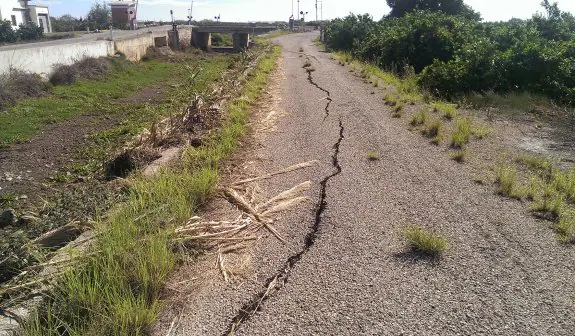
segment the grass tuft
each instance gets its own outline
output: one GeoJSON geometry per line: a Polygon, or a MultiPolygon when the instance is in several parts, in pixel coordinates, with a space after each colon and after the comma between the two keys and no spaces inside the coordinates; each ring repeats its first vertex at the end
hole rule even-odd
{"type": "Polygon", "coordinates": [[[410,245],[411,249],[414,251],[423,253],[432,256],[438,256],[445,252],[447,248],[447,242],[445,238],[427,230],[421,227],[411,227],[403,230],[403,235],[410,245]]]}
{"type": "Polygon", "coordinates": [[[380,157],[378,152],[374,151],[370,151],[367,153],[367,157],[369,161],[376,161],[380,160],[380,157]]]}
{"type": "Polygon", "coordinates": [[[496,181],[498,184],[497,192],[499,195],[506,196],[512,198],[521,198],[520,194],[517,187],[517,170],[513,167],[507,164],[503,164],[495,167],[496,181]]]}
{"type": "Polygon", "coordinates": [[[439,119],[426,119],[424,125],[422,132],[423,135],[429,138],[434,138],[439,137],[443,128],[443,122],[439,119]]]}
{"type": "Polygon", "coordinates": [[[451,146],[458,149],[462,148],[469,143],[469,140],[471,136],[471,124],[468,118],[461,118],[456,120],[456,124],[454,133],[452,135],[451,146]]]}
{"type": "Polygon", "coordinates": [[[415,127],[417,126],[424,125],[428,119],[429,117],[427,110],[424,109],[412,116],[412,118],[410,122],[411,125],[415,127]]]}
{"type": "Polygon", "coordinates": [[[456,117],[457,113],[457,109],[455,104],[450,104],[442,102],[433,102],[432,105],[433,111],[441,113],[445,119],[450,120],[454,119],[456,117]]]}
{"type": "Polygon", "coordinates": [[[464,163],[466,159],[467,155],[467,151],[465,149],[461,149],[452,154],[451,157],[453,160],[459,163],[464,163]]]}

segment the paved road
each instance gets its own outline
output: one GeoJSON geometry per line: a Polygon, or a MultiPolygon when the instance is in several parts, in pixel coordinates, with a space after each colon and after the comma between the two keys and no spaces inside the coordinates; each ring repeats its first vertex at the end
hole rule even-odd
{"type": "MultiPolygon", "coordinates": [[[[0,46],[0,51],[36,48],[40,47],[64,45],[76,43],[80,43],[108,39],[110,38],[110,31],[105,31],[107,32],[84,34],[74,38],[58,40],[46,41],[31,43],[27,43],[3,46],[0,46]]],[[[146,34],[151,31],[155,32],[160,31],[167,31],[173,28],[168,25],[164,26],[145,28],[136,31],[120,30],[114,30],[113,35],[114,39],[124,38],[137,35],[146,34]]]]}
{"type": "MultiPolygon", "coordinates": [[[[277,131],[265,138],[253,153],[245,153],[264,171],[273,171],[291,164],[318,158],[321,163],[317,169],[283,177],[262,187],[273,193],[308,179],[313,182],[315,202],[281,219],[276,225],[289,242],[284,246],[272,237],[264,241],[252,252],[250,275],[241,283],[225,284],[212,278],[185,289],[178,284],[177,301],[162,317],[153,334],[165,335],[175,315],[181,314],[180,324],[172,335],[222,335],[234,331],[239,335],[575,335],[575,330],[575,251],[557,244],[553,231],[530,216],[522,203],[504,200],[494,194],[491,186],[480,186],[472,182],[472,167],[453,162],[444,148],[432,146],[417,133],[407,130],[407,119],[393,119],[380,93],[372,94],[373,89],[313,46],[314,33],[284,36],[278,40],[284,48],[281,64],[283,75],[278,88],[281,109],[288,113],[277,125],[277,131]],[[450,240],[450,249],[441,261],[422,259],[408,252],[399,232],[408,223],[430,227],[442,232],[450,240]],[[296,54],[301,46],[309,56],[316,71],[309,76],[302,68],[304,60],[296,54]],[[369,162],[365,156],[370,150],[380,153],[381,161],[369,162]],[[261,296],[274,278],[276,286],[269,297],[261,296]]],[[[193,277],[202,278],[203,268],[214,268],[212,262],[182,269],[176,283],[193,277]]]]}

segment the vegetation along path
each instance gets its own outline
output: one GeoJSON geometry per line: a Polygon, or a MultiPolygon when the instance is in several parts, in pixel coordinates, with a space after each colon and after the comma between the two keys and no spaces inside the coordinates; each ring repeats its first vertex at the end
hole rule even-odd
{"type": "MultiPolygon", "coordinates": [[[[214,254],[182,267],[168,284],[166,308],[151,332],[156,335],[267,335],[388,335],[411,334],[440,335],[573,335],[575,331],[574,249],[559,241],[549,222],[533,217],[526,203],[497,195],[494,175],[487,166],[494,163],[508,142],[496,135],[500,126],[496,121],[490,124],[492,135],[469,124],[487,122],[470,114],[464,118],[455,118],[454,106],[442,105],[428,111],[423,100],[407,95],[406,105],[389,102],[394,91],[393,80],[359,68],[352,60],[337,59],[314,44],[316,32],[279,37],[276,41],[284,47],[279,70],[267,93],[268,102],[260,106],[264,116],[253,123],[256,129],[274,113],[281,116],[274,127],[263,135],[257,131],[241,156],[240,172],[273,172],[294,164],[318,160],[317,168],[279,176],[258,185],[270,196],[306,180],[311,180],[310,201],[277,219],[274,224],[283,242],[271,234],[227,264],[218,259],[219,269],[214,266],[214,254]],[[465,154],[459,153],[449,146],[467,128],[474,134],[465,154]],[[442,127],[430,127],[429,119],[439,119],[442,127]],[[478,178],[485,170],[488,177],[478,178]]],[[[227,210],[215,207],[215,212],[218,217],[227,210]]]]}

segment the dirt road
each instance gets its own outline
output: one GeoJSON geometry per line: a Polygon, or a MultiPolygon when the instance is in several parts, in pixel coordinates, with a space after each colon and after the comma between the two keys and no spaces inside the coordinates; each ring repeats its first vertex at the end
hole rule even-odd
{"type": "Polygon", "coordinates": [[[504,199],[494,194],[492,186],[482,186],[473,182],[471,167],[451,161],[444,148],[431,146],[416,133],[408,130],[406,119],[393,119],[380,93],[372,94],[373,89],[313,45],[314,33],[284,36],[277,41],[284,47],[280,68],[283,75],[271,92],[278,97],[277,108],[285,113],[273,132],[260,139],[247,164],[263,171],[272,171],[300,162],[320,160],[318,169],[299,172],[269,182],[264,188],[271,194],[306,180],[313,182],[313,202],[280,219],[275,225],[288,242],[284,245],[272,237],[263,241],[250,253],[245,279],[225,284],[204,269],[214,268],[210,261],[182,268],[173,284],[193,278],[198,281],[187,288],[179,285],[176,298],[154,329],[156,335],[165,335],[172,323],[171,335],[223,335],[232,332],[241,335],[575,335],[575,250],[558,243],[550,225],[533,218],[522,203],[504,199]],[[450,248],[441,260],[422,259],[408,252],[399,230],[409,223],[434,228],[448,238],[450,248]],[[315,70],[309,74],[301,67],[305,60],[297,55],[300,48],[308,55],[315,70]],[[366,158],[369,151],[379,152],[381,159],[372,163],[366,158]],[[274,284],[272,292],[267,292],[270,282],[274,284]]]}

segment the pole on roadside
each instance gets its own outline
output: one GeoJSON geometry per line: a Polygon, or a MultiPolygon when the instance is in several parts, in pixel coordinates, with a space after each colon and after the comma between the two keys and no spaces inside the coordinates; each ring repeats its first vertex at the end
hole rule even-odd
{"type": "Polygon", "coordinates": [[[318,19],[318,0],[316,0],[315,3],[315,13],[316,11],[315,19],[317,25],[318,19]]]}
{"type": "Polygon", "coordinates": [[[298,18],[298,22],[300,19],[300,0],[297,0],[298,5],[297,6],[298,18]]]}

